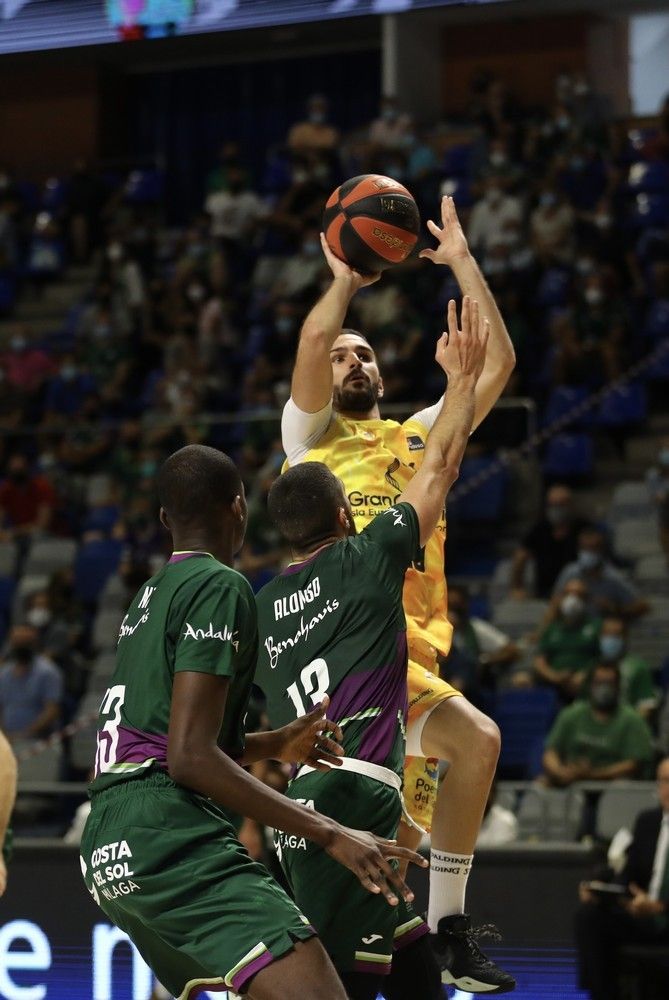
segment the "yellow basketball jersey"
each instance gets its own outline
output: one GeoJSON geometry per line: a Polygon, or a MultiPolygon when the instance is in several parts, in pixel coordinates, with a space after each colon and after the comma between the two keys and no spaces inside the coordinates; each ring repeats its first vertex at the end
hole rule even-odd
{"type": "MultiPolygon", "coordinates": [[[[334,413],[331,425],[315,447],[309,450],[303,461],[322,461],[343,481],[358,530],[362,530],[371,519],[393,505],[422,462],[427,431],[418,421],[410,419],[403,424],[387,419],[369,419],[354,421],[334,413]]],[[[409,645],[416,651],[423,651],[431,660],[435,649],[447,654],[451,646],[452,628],[447,618],[447,598],[444,566],[445,520],[443,516],[416,563],[407,572],[403,595],[409,645]]]]}

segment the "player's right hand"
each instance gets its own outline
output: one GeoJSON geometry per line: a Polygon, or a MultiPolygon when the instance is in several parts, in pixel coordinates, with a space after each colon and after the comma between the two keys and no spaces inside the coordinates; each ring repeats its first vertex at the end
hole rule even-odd
{"type": "Polygon", "coordinates": [[[484,366],[490,327],[489,321],[480,313],[478,301],[466,295],[462,299],[461,320],[461,329],[458,328],[456,305],[454,300],[449,301],[447,312],[447,320],[448,330],[444,332],[437,344],[435,359],[450,378],[460,375],[471,375],[478,379],[484,366]]]}
{"type": "Polygon", "coordinates": [[[335,831],[331,841],[325,849],[333,858],[351,870],[357,877],[366,890],[374,894],[383,894],[390,905],[398,905],[400,896],[407,902],[412,902],[414,895],[401,876],[389,863],[389,859],[396,859],[427,867],[429,862],[419,854],[407,848],[401,847],[394,841],[384,839],[367,832],[339,826],[335,831]]]}
{"type": "Polygon", "coordinates": [[[380,279],[381,274],[364,275],[353,269],[345,262],[336,256],[331,250],[328,244],[324,233],[320,232],[321,245],[329,267],[332,272],[334,279],[341,278],[347,278],[352,282],[354,292],[360,288],[369,286],[380,279]]]}

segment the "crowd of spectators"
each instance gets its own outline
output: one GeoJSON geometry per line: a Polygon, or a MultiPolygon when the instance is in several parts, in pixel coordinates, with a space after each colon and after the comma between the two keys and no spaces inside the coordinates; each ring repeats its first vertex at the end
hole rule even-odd
{"type": "MultiPolygon", "coordinates": [[[[95,657],[94,624],[108,579],[114,575],[127,595],[167,556],[167,537],[157,521],[153,479],[163,457],[183,444],[203,442],[225,449],[239,464],[249,495],[249,529],[238,566],[257,589],[276,572],[287,555],[266,515],[264,500],[283,460],[276,413],[286,399],[301,320],[328,280],[318,238],[324,200],[342,179],[371,170],[391,175],[409,186],[424,218],[438,218],[440,195],[452,194],[472,248],[499,302],[519,360],[507,391],[532,398],[542,419],[552,417],[562,390],[584,394],[600,389],[669,334],[669,99],[646,131],[617,123],[583,76],[562,74],[550,107],[523,106],[496,77],[477,79],[461,120],[424,127],[387,96],[368,128],[351,134],[331,121],[326,95],[311,95],[304,120],[292,125],[282,146],[267,150],[264,171],[255,175],[241,145],[228,137],[202,186],[202,209],[178,227],[164,225],[160,177],[150,170],[116,178],[79,161],[70,176],[37,188],[0,169],[0,304],[12,331],[0,354],[0,470],[0,543],[13,557],[5,577],[24,581],[36,543],[51,536],[76,542],[76,558],[35,587],[0,586],[0,615],[4,618],[5,659],[0,671],[0,721],[11,734],[38,738],[75,716],[95,657]],[[13,319],[18,302],[49,302],[77,266],[89,284],[55,330],[38,333],[27,319],[13,319]]],[[[580,515],[566,479],[579,486],[578,472],[568,466],[547,472],[546,504],[536,523],[520,537],[512,562],[509,597],[549,601],[546,620],[536,620],[531,643],[519,644],[472,609],[466,589],[451,588],[454,651],[441,668],[476,699],[502,688],[544,687],[556,692],[558,708],[603,724],[613,709],[591,701],[605,683],[621,694],[614,711],[633,719],[653,750],[648,722],[655,723],[663,696],[655,675],[634,653],[634,622],[650,610],[613,550],[607,528],[580,515]]],[[[448,299],[458,294],[453,275],[412,257],[354,299],[350,322],[370,337],[384,374],[385,402],[406,404],[407,412],[442,393],[432,354],[448,299]]],[[[666,552],[669,454],[665,444],[647,480],[666,552]]],[[[560,755],[566,724],[561,715],[547,752],[560,755]]]]}

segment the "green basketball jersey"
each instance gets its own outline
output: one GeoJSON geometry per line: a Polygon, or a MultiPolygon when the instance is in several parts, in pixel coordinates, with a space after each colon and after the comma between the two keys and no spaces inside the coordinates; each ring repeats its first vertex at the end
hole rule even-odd
{"type": "Polygon", "coordinates": [[[255,681],[265,694],[271,726],[280,727],[302,715],[329,694],[328,717],[343,727],[345,755],[389,767],[401,775],[404,757],[404,729],[407,707],[406,673],[407,669],[406,624],[402,607],[402,591],[405,572],[418,553],[419,535],[417,517],[412,505],[401,503],[384,511],[360,534],[328,546],[303,562],[291,565],[258,593],[259,658],[255,681]]]}
{"type": "Polygon", "coordinates": [[[167,769],[167,739],[174,674],[178,671],[203,672],[231,678],[218,745],[232,757],[240,757],[244,746],[243,722],[250,694],[257,653],[257,625],[254,594],[244,577],[205,553],[178,553],[138,591],[120,627],[116,665],[110,686],[102,700],[98,724],[94,790],[156,768],[167,769]]]}

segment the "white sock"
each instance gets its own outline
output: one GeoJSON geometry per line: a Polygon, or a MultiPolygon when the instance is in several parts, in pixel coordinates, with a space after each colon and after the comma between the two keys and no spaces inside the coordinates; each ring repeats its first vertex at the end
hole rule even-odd
{"type": "Polygon", "coordinates": [[[428,923],[431,931],[436,933],[439,920],[443,917],[464,912],[466,887],[473,860],[473,855],[461,855],[432,849],[430,856],[428,923]]]}

